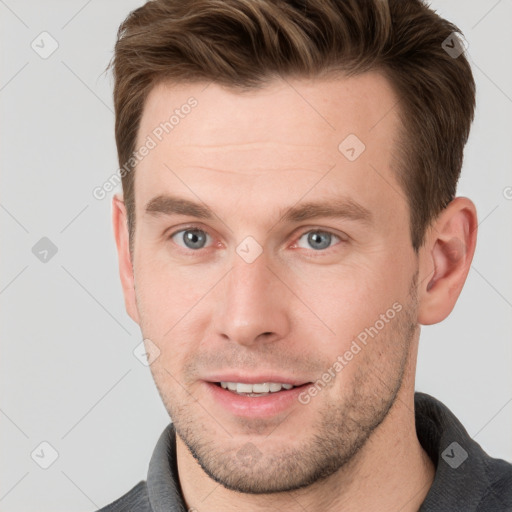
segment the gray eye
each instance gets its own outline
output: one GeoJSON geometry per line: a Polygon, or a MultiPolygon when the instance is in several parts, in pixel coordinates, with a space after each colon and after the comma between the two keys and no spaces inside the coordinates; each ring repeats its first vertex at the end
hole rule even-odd
{"type": "Polygon", "coordinates": [[[175,242],[184,247],[190,249],[200,249],[204,247],[206,243],[208,235],[204,231],[197,229],[187,229],[176,232],[171,238],[175,239],[175,242]]]}
{"type": "Polygon", "coordinates": [[[340,238],[335,235],[331,233],[323,231],[312,231],[305,233],[299,238],[299,242],[307,235],[307,244],[310,246],[305,248],[312,248],[315,250],[320,250],[328,248],[331,244],[333,238],[340,238]]]}

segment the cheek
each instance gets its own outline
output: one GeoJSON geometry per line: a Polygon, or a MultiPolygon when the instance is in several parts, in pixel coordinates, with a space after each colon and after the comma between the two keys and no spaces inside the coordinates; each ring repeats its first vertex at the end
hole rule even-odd
{"type": "Polygon", "coordinates": [[[389,262],[382,258],[381,261],[372,261],[327,267],[315,266],[304,266],[288,275],[287,282],[294,283],[293,288],[295,293],[335,332],[334,336],[341,340],[374,322],[380,314],[385,312],[402,294],[401,283],[393,279],[393,271],[389,266],[389,262]]]}
{"type": "Polygon", "coordinates": [[[355,264],[335,269],[320,269],[302,272],[297,282],[301,285],[296,290],[297,295],[304,298],[309,306],[331,330],[324,329],[321,336],[315,332],[315,341],[325,360],[331,362],[327,370],[336,375],[334,386],[338,389],[345,386],[350,387],[355,378],[363,372],[377,370],[384,376],[388,372],[383,361],[388,361],[392,367],[391,359],[401,357],[398,348],[394,346],[396,337],[404,336],[399,327],[407,303],[408,281],[404,276],[405,270],[396,257],[381,254],[379,261],[363,264],[355,264]]]}
{"type": "Polygon", "coordinates": [[[196,352],[200,343],[208,329],[209,317],[206,312],[208,307],[208,294],[219,278],[196,268],[173,265],[167,262],[163,263],[153,256],[152,258],[140,258],[144,263],[135,268],[135,284],[142,334],[154,342],[160,350],[160,356],[151,366],[156,378],[163,379],[172,385],[172,378],[166,373],[166,369],[174,375],[178,374],[189,354],[196,352]]]}
{"type": "Polygon", "coordinates": [[[216,271],[208,270],[204,267],[179,265],[154,255],[140,258],[143,263],[137,266],[135,270],[135,283],[138,302],[147,317],[159,325],[165,324],[172,326],[207,295],[209,291],[219,279],[216,271]]]}

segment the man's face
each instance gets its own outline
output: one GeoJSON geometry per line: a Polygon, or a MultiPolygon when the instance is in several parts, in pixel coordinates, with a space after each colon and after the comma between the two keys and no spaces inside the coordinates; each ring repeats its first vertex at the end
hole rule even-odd
{"type": "Polygon", "coordinates": [[[230,489],[255,493],[295,489],[333,473],[354,456],[392,408],[408,365],[409,346],[417,340],[416,259],[409,238],[409,209],[396,177],[393,158],[398,124],[396,98],[385,78],[370,72],[354,78],[311,81],[277,81],[260,90],[241,93],[206,84],[154,87],[147,100],[138,136],[137,149],[151,138],[158,143],[137,166],[135,181],[136,226],[133,262],[137,308],[129,313],[139,322],[150,353],[159,355],[151,365],[154,380],[180,437],[207,474],[230,489]],[[158,128],[177,108],[179,119],[167,133],[158,128]],[[195,211],[165,197],[197,203],[195,211]],[[182,108],[192,96],[194,107],[182,108]]]}

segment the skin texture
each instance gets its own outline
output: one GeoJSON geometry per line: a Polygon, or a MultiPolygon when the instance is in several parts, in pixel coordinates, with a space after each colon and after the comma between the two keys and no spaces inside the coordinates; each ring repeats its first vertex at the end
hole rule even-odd
{"type": "Polygon", "coordinates": [[[394,145],[398,127],[397,98],[385,78],[374,72],[355,77],[314,80],[277,80],[259,90],[241,93],[212,84],[157,85],[148,96],[139,130],[138,145],[193,95],[198,105],[175,126],[137,166],[135,178],[136,225],[133,256],[129,253],[125,210],[121,195],[113,199],[113,219],[127,312],[140,326],[149,350],[159,354],[150,367],[157,387],[177,430],[178,469],[186,505],[197,510],[341,510],[418,510],[433,480],[434,467],[419,444],[414,427],[414,378],[420,325],[441,322],[453,309],[469,270],[476,241],[476,210],[470,199],[456,198],[435,220],[418,255],[410,245],[408,204],[395,177],[394,145]],[[298,400],[284,410],[265,417],[243,416],[226,409],[214,398],[206,381],[226,371],[251,376],[265,373],[274,382],[315,382],[351,348],[358,336],[373,325],[377,332],[350,358],[306,405],[298,400]],[[370,211],[370,221],[322,216],[312,219],[283,221],[287,208],[311,201],[329,202],[348,198],[370,211]],[[214,213],[213,219],[145,212],[148,201],[164,193],[207,205],[214,213]],[[352,133],[365,144],[365,150],[352,162],[338,146],[352,133]],[[187,247],[183,235],[190,228],[205,239],[200,249],[187,247]],[[236,249],[241,247],[256,257],[250,264],[236,249]]]}

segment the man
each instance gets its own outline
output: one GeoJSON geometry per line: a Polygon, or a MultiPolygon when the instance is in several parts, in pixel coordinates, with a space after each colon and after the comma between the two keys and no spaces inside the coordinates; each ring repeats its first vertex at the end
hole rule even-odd
{"type": "Polygon", "coordinates": [[[512,510],[512,465],[487,455],[446,407],[429,395],[413,392],[420,326],[441,322],[450,314],[463,287],[475,250],[477,219],[474,203],[454,195],[474,109],[474,80],[454,27],[419,0],[279,0],[155,0],[132,12],[120,28],[113,62],[117,144],[124,192],[113,199],[113,221],[126,308],[132,319],[140,325],[155,383],[172,420],[157,444],[146,479],[103,511],[233,510],[342,511],[479,511],[512,510]]]}

